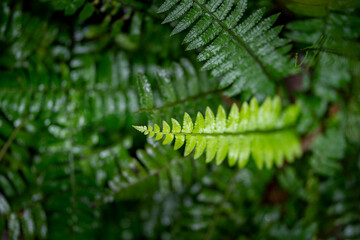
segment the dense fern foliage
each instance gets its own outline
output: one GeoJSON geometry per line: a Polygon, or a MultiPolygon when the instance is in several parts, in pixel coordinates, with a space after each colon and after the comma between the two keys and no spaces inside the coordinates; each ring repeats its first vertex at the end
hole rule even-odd
{"type": "Polygon", "coordinates": [[[105,0],[101,1],[69,0],[2,0],[0,5],[0,235],[2,239],[237,239],[360,239],[360,177],[360,5],[358,0],[307,1],[185,0],[105,0]]]}

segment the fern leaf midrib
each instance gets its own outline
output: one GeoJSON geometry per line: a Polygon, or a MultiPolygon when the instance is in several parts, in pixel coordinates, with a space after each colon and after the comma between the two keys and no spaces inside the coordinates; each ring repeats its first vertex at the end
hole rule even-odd
{"type": "Polygon", "coordinates": [[[7,140],[1,148],[0,151],[0,163],[3,158],[4,158],[7,151],[8,150],[15,139],[18,133],[19,133],[23,126],[25,121],[27,120],[28,115],[26,114],[21,120],[21,122],[17,127],[13,129],[10,135],[7,140]]]}
{"type": "Polygon", "coordinates": [[[288,127],[277,128],[267,129],[259,130],[261,129],[256,130],[252,130],[239,132],[223,132],[203,133],[191,133],[179,132],[177,133],[173,132],[153,131],[153,130],[148,132],[152,132],[156,134],[164,134],[162,135],[170,134],[176,136],[210,136],[208,137],[213,136],[215,137],[220,136],[239,136],[243,135],[260,134],[266,134],[280,132],[296,129],[292,126],[286,126],[288,127]]]}
{"type": "Polygon", "coordinates": [[[135,181],[130,183],[127,185],[123,187],[120,187],[119,190],[115,191],[111,191],[110,194],[106,195],[101,199],[97,202],[94,204],[100,204],[103,202],[104,198],[108,198],[110,196],[115,198],[116,199],[118,195],[122,193],[122,191],[129,189],[147,180],[152,177],[157,176],[161,173],[164,172],[165,172],[171,168],[171,167],[176,165],[180,163],[184,160],[188,159],[190,157],[179,157],[174,160],[168,163],[162,167],[158,169],[152,173],[146,173],[148,174],[140,178],[135,181]]]}
{"type": "MultiPolygon", "coordinates": [[[[325,10],[326,8],[326,13],[324,19],[324,24],[321,30],[321,34],[319,38],[316,42],[315,44],[317,44],[319,49],[323,48],[324,45],[326,41],[327,35],[326,33],[327,31],[328,24],[330,11],[329,8],[329,3],[326,3],[325,10]]],[[[311,59],[311,61],[314,61],[314,66],[316,65],[319,60],[320,50],[319,51],[315,51],[314,55],[311,59]]],[[[306,68],[306,70],[307,72],[312,64],[308,64],[306,68]]]]}
{"type": "Polygon", "coordinates": [[[43,89],[35,88],[15,87],[5,87],[0,89],[0,92],[5,92],[9,91],[33,93],[66,93],[71,91],[78,92],[90,92],[111,93],[124,92],[124,90],[119,88],[100,88],[92,87],[88,88],[84,87],[69,87],[49,88],[41,88],[43,89]]]}
{"type": "Polygon", "coordinates": [[[356,60],[360,60],[360,57],[357,57],[349,54],[345,54],[335,49],[323,47],[307,47],[302,49],[294,51],[294,53],[298,53],[315,52],[322,52],[336,55],[340,57],[344,57],[356,60]]]}
{"type": "Polygon", "coordinates": [[[204,6],[197,1],[199,0],[194,0],[195,5],[196,4],[205,12],[215,21],[234,39],[238,42],[255,61],[259,66],[267,77],[271,80],[274,80],[274,78],[262,62],[256,55],[252,49],[238,36],[230,29],[226,27],[223,23],[223,22],[216,18],[217,17],[204,6]]]}
{"type": "Polygon", "coordinates": [[[224,88],[215,89],[210,91],[205,92],[192,96],[186,98],[181,100],[169,103],[159,107],[155,107],[146,109],[142,109],[134,112],[135,113],[139,113],[155,111],[164,109],[176,106],[177,105],[182,104],[189,101],[193,101],[201,98],[206,97],[213,94],[221,93],[229,88],[231,85],[224,88]]]}

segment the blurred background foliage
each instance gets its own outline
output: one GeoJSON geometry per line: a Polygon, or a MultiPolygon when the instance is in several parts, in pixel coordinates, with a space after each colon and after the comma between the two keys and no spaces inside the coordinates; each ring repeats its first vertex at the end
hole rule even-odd
{"type": "Polygon", "coordinates": [[[322,1],[273,1],[267,0],[249,1],[249,10],[266,7],[266,15],[282,11],[277,24],[287,25],[282,34],[294,44],[291,53],[298,73],[283,80],[287,87],[279,92],[285,102],[299,101],[303,111],[296,130],[302,135],[303,157],[280,168],[258,170],[252,163],[243,170],[226,166],[206,165],[204,159],[194,160],[190,157],[183,157],[168,146],[159,146],[131,128],[149,120],[177,118],[186,110],[190,115],[204,110],[206,106],[229,105],[250,99],[251,95],[246,92],[230,98],[218,88],[218,82],[202,72],[194,51],[185,51],[181,44],[185,34],[169,37],[173,27],[161,24],[164,16],[156,12],[162,0],[91,0],[2,0],[0,4],[0,232],[2,239],[273,239],[360,239],[360,66],[360,33],[359,2],[354,0],[322,1]],[[139,102],[137,84],[140,72],[147,76],[156,101],[151,107],[139,102]],[[167,97],[168,82],[176,87],[175,98],[167,97]]]}

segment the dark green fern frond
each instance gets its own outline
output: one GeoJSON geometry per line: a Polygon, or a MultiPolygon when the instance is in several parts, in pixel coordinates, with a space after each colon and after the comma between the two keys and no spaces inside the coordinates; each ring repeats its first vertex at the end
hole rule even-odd
{"type": "Polygon", "coordinates": [[[129,157],[118,162],[121,169],[121,173],[115,176],[108,184],[110,188],[109,191],[106,191],[102,200],[105,202],[109,202],[114,200],[143,199],[148,197],[157,192],[164,196],[171,192],[183,192],[186,187],[192,184],[195,179],[200,180],[206,173],[206,166],[204,162],[198,161],[193,161],[193,159],[180,156],[178,152],[175,152],[168,148],[161,147],[155,148],[148,145],[142,150],[138,150],[136,153],[136,159],[129,157]]]}
{"type": "Polygon", "coordinates": [[[274,164],[281,166],[285,157],[289,162],[301,154],[301,150],[299,140],[293,130],[289,129],[295,122],[299,113],[300,109],[298,105],[289,106],[281,115],[281,106],[279,98],[275,97],[272,101],[269,97],[259,108],[256,98],[252,99],[249,105],[246,103],[243,104],[241,110],[234,104],[227,119],[223,106],[219,106],[216,118],[210,108],[206,108],[205,119],[201,113],[198,113],[194,124],[190,116],[185,112],[182,128],[177,120],[171,118],[172,124],[172,130],[167,122],[163,121],[163,126],[162,131],[157,124],[146,126],[133,126],[138,130],[151,137],[155,137],[155,140],[160,140],[164,137],[163,145],[170,143],[175,139],[174,150],[179,149],[186,142],[184,155],[187,156],[195,149],[195,158],[201,157],[206,147],[206,162],[210,162],[216,157],[216,163],[219,164],[228,156],[230,166],[237,164],[241,167],[245,166],[251,154],[258,167],[262,168],[264,164],[269,168],[274,164]]]}
{"type": "Polygon", "coordinates": [[[290,0],[285,3],[286,7],[293,12],[300,15],[305,16],[317,17],[326,16],[329,11],[342,12],[353,12],[356,8],[360,7],[360,2],[356,0],[337,1],[337,0],[322,1],[322,0],[318,1],[300,0],[290,0]]]}
{"type": "Polygon", "coordinates": [[[329,12],[326,16],[322,17],[294,21],[287,25],[288,32],[284,33],[288,38],[294,40],[300,46],[306,46],[300,53],[308,53],[303,61],[307,69],[313,67],[311,86],[315,94],[323,100],[330,101],[336,101],[339,97],[337,90],[343,88],[350,82],[355,71],[360,65],[360,45],[357,40],[360,36],[359,29],[354,27],[360,25],[360,17],[346,13],[333,12],[329,12]]]}
{"type": "Polygon", "coordinates": [[[0,170],[0,221],[2,225],[6,225],[6,229],[9,234],[9,239],[20,239],[22,235],[26,239],[46,239],[48,233],[47,216],[46,216],[41,202],[45,196],[39,193],[39,187],[33,172],[29,169],[24,167],[18,170],[8,169],[1,167],[0,170]],[[24,197],[27,195],[33,197],[24,197]]]}
{"type": "Polygon", "coordinates": [[[315,173],[326,176],[334,176],[339,170],[340,172],[342,167],[339,161],[344,155],[346,147],[346,141],[344,136],[342,132],[337,129],[329,128],[325,133],[317,138],[312,147],[313,155],[310,160],[310,163],[315,173]]]}
{"type": "Polygon", "coordinates": [[[100,60],[89,56],[86,59],[78,57],[73,60],[72,76],[66,74],[69,70],[67,66],[61,65],[65,73],[62,75],[40,63],[35,66],[31,65],[27,71],[22,69],[12,73],[1,72],[2,76],[2,80],[0,84],[0,108],[13,121],[20,119],[27,114],[34,116],[41,114],[44,116],[70,111],[74,111],[78,114],[83,116],[86,123],[99,121],[107,117],[114,116],[118,117],[122,124],[126,121],[125,112],[135,111],[138,105],[136,94],[133,88],[127,86],[131,74],[123,74],[127,71],[130,72],[128,58],[123,52],[115,54],[104,54],[100,60]],[[117,70],[121,68],[124,71],[121,73],[117,70]],[[40,78],[42,79],[35,83],[34,80],[40,78]],[[69,107],[70,102],[74,102],[73,106],[69,107]],[[18,79],[18,81],[13,81],[13,79],[18,79]],[[125,92],[125,85],[127,89],[125,92]]]}
{"type": "Polygon", "coordinates": [[[215,106],[219,105],[220,100],[219,96],[223,89],[217,89],[218,84],[212,79],[208,79],[206,73],[202,74],[196,70],[195,66],[187,59],[181,59],[180,63],[173,63],[168,69],[157,69],[154,73],[155,77],[150,76],[148,77],[140,73],[137,78],[138,94],[140,105],[140,110],[137,112],[149,112],[149,118],[153,123],[160,122],[160,118],[166,120],[171,118],[168,117],[182,117],[182,113],[187,109],[191,110],[190,114],[196,114],[196,112],[210,105],[215,106]],[[157,84],[150,84],[154,77],[157,84]]]}
{"type": "MultiPolygon", "coordinates": [[[[59,239],[64,236],[69,238],[73,237],[78,239],[85,238],[90,238],[95,232],[96,226],[98,225],[100,210],[94,207],[98,198],[101,198],[104,188],[103,180],[106,178],[110,171],[106,171],[110,166],[107,162],[103,163],[101,167],[97,165],[89,166],[78,160],[83,158],[86,150],[82,145],[78,144],[76,140],[80,138],[83,133],[81,127],[69,129],[52,122],[52,124],[48,131],[52,134],[47,139],[43,139],[42,147],[36,157],[36,162],[37,176],[36,180],[39,185],[39,190],[43,194],[45,199],[44,204],[47,214],[47,222],[49,225],[48,239],[59,239]],[[79,152],[73,150],[79,148],[79,152]],[[62,219],[68,219],[68,221],[62,221],[62,219]],[[69,209],[64,212],[63,209],[69,209]],[[96,172],[92,168],[96,168],[96,172]]],[[[69,120],[74,121],[78,120],[74,117],[69,117],[69,120]]],[[[111,170],[116,171],[113,166],[111,170]]]]}
{"type": "Polygon", "coordinates": [[[241,0],[237,1],[231,0],[212,0],[208,1],[200,0],[182,0],[177,4],[178,0],[168,0],[159,8],[159,12],[163,12],[169,10],[173,7],[169,15],[165,18],[164,23],[179,20],[172,34],[180,32],[192,26],[183,42],[188,44],[187,50],[202,48],[201,52],[197,59],[201,61],[206,61],[203,67],[204,70],[211,70],[212,76],[217,77],[222,76],[221,86],[224,87],[233,84],[231,88],[227,91],[229,95],[234,95],[239,93],[245,89],[250,89],[253,93],[265,98],[265,96],[274,94],[275,88],[275,81],[279,80],[292,73],[294,68],[289,64],[288,58],[283,54],[290,50],[286,47],[287,41],[281,39],[277,36],[281,30],[281,26],[271,28],[271,27],[279,15],[275,15],[261,20],[264,13],[264,9],[259,9],[242,21],[240,20],[243,16],[247,5],[247,0],[241,0]]]}

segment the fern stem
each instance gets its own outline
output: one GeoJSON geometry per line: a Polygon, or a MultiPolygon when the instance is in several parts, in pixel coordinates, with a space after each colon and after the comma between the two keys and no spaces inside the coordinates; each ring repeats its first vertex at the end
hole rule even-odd
{"type": "Polygon", "coordinates": [[[167,134],[171,134],[175,136],[179,135],[190,136],[237,136],[242,135],[261,134],[267,134],[272,133],[289,130],[294,130],[294,128],[290,126],[289,127],[281,128],[269,129],[259,130],[255,130],[239,132],[229,132],[209,133],[186,133],[182,132],[176,133],[171,132],[153,131],[149,131],[157,134],[162,134],[166,135],[167,134]]]}
{"type": "Polygon", "coordinates": [[[15,128],[13,130],[10,135],[8,139],[2,147],[0,151],[0,162],[3,159],[7,151],[10,146],[21,129],[25,120],[27,116],[26,115],[23,119],[22,117],[21,123],[15,128]]]}
{"type": "Polygon", "coordinates": [[[206,92],[201,93],[197,95],[192,96],[179,101],[177,101],[167,104],[163,105],[163,106],[146,109],[142,109],[134,112],[134,113],[138,113],[149,112],[163,109],[176,106],[177,105],[182,104],[188,101],[192,101],[205,97],[209,95],[220,93],[224,91],[230,87],[231,85],[225,88],[217,89],[206,92]]]}
{"type": "Polygon", "coordinates": [[[352,54],[345,54],[341,52],[337,51],[334,49],[323,47],[308,47],[306,48],[305,48],[295,51],[295,53],[299,53],[314,52],[321,52],[333,54],[337,55],[341,57],[345,57],[353,59],[359,59],[359,57],[351,55],[352,54]]]}
{"type": "Polygon", "coordinates": [[[229,35],[238,42],[255,61],[259,66],[267,77],[270,79],[275,80],[271,74],[267,69],[265,66],[255,53],[245,42],[245,41],[235,34],[232,30],[228,28],[218,19],[217,19],[215,15],[211,12],[204,6],[197,1],[199,0],[194,0],[194,2],[215,21],[225,30],[226,30],[229,35]]]}
{"type": "Polygon", "coordinates": [[[311,58],[309,63],[307,67],[306,66],[306,71],[309,71],[310,67],[310,66],[314,65],[314,66],[318,63],[320,55],[320,48],[321,49],[323,48],[325,43],[327,39],[327,37],[326,33],[329,17],[330,12],[329,7],[329,3],[326,3],[325,10],[326,8],[326,14],[324,20],[324,24],[322,28],[320,37],[319,38],[316,42],[314,46],[319,50],[315,51],[315,53],[313,57],[311,58]],[[313,64],[311,63],[314,62],[313,64]]]}

